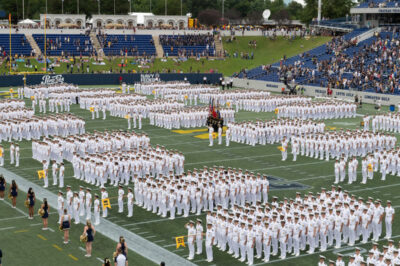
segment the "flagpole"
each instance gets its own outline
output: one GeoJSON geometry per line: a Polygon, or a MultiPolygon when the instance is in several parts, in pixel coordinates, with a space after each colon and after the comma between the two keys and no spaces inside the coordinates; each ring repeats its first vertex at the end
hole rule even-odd
{"type": "Polygon", "coordinates": [[[128,0],[129,4],[129,13],[131,13],[131,0],[128,0]]]}
{"type": "Polygon", "coordinates": [[[100,0],[98,0],[98,13],[100,16],[100,0]]]}
{"type": "Polygon", "coordinates": [[[62,1],[62,14],[64,14],[63,9],[63,4],[64,0],[60,0],[62,1]]]}

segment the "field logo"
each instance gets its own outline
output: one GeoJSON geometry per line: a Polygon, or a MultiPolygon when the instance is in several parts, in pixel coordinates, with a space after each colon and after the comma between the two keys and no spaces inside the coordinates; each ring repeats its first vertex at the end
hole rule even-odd
{"type": "Polygon", "coordinates": [[[140,77],[141,82],[145,83],[149,83],[159,81],[160,79],[160,78],[159,74],[141,74],[140,77]]]}
{"type": "Polygon", "coordinates": [[[45,85],[58,84],[64,83],[64,77],[61,75],[56,75],[52,76],[48,75],[44,75],[42,78],[41,84],[45,85]]]}

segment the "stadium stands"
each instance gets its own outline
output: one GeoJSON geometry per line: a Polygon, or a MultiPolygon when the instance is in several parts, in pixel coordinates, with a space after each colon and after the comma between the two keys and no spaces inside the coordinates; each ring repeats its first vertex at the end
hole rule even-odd
{"type": "Polygon", "coordinates": [[[156,51],[153,40],[151,35],[98,35],[98,39],[104,51],[105,55],[110,56],[110,55],[117,56],[134,56],[155,55],[156,51]]]}
{"type": "MultiPolygon", "coordinates": [[[[24,34],[12,34],[11,41],[11,52],[13,55],[17,55],[30,56],[32,51],[32,48],[26,38],[24,34]]],[[[9,34],[0,34],[0,52],[1,56],[5,56],[9,54],[10,40],[9,34]]]]}
{"type": "Polygon", "coordinates": [[[162,45],[165,56],[178,56],[182,57],[191,56],[214,56],[215,52],[215,48],[214,39],[212,35],[160,35],[160,44],[162,45]]]}
{"type": "Polygon", "coordinates": [[[399,7],[400,5],[400,0],[367,0],[359,4],[357,7],[358,8],[388,8],[399,7]]]}
{"type": "Polygon", "coordinates": [[[361,90],[369,92],[388,93],[399,93],[398,70],[400,66],[400,60],[396,59],[400,51],[399,32],[396,30],[382,32],[357,44],[352,39],[362,33],[366,29],[361,29],[352,32],[344,36],[335,38],[330,42],[302,54],[287,59],[283,58],[281,61],[269,66],[261,66],[251,70],[246,73],[241,73],[238,77],[246,77],[252,79],[277,82],[282,81],[288,82],[292,81],[297,84],[335,88],[344,89],[352,89],[361,90]]]}
{"type": "MultiPolygon", "coordinates": [[[[48,56],[62,56],[60,55],[69,56],[86,56],[93,55],[95,52],[89,36],[78,34],[47,34],[46,36],[47,48],[46,46],[48,56]]],[[[44,53],[44,34],[32,34],[34,39],[43,53],[44,53]]]]}

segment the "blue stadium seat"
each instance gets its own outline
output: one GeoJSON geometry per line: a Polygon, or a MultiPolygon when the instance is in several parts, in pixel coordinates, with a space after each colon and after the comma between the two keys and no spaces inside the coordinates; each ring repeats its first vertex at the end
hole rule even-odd
{"type": "Polygon", "coordinates": [[[98,38],[103,48],[105,55],[130,56],[156,55],[156,51],[153,40],[151,35],[108,35],[104,36],[100,35],[98,38]]]}
{"type": "MultiPolygon", "coordinates": [[[[92,55],[95,51],[92,44],[89,36],[78,34],[46,34],[46,39],[47,43],[46,52],[48,56],[61,56],[63,52],[65,56],[88,56],[92,55]]],[[[45,34],[32,34],[34,39],[43,53],[44,53],[45,38],[45,34]]]]}
{"type": "MultiPolygon", "coordinates": [[[[24,34],[11,34],[11,52],[13,56],[18,55],[30,56],[32,49],[24,34]]],[[[8,55],[10,52],[9,47],[10,49],[10,35],[8,34],[0,34],[0,50],[3,56],[3,52],[4,52],[8,55]]]]}

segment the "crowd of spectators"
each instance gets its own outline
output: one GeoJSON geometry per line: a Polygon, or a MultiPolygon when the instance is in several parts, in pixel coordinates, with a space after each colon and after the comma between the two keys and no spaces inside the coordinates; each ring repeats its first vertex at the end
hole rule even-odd
{"type": "Polygon", "coordinates": [[[275,73],[279,76],[280,80],[285,80],[294,82],[298,81],[303,84],[314,85],[336,89],[346,89],[367,90],[380,93],[396,93],[400,91],[399,81],[400,53],[399,28],[393,28],[382,32],[363,42],[357,44],[357,40],[351,40],[341,37],[335,37],[325,47],[324,53],[319,56],[311,55],[307,53],[300,54],[299,59],[293,63],[287,63],[285,58],[281,59],[279,68],[269,67],[265,67],[264,70],[267,75],[275,73]]]}
{"type": "Polygon", "coordinates": [[[196,34],[174,35],[160,35],[159,37],[160,43],[163,47],[165,56],[172,55],[176,55],[179,57],[200,57],[215,56],[215,43],[214,38],[212,34],[208,33],[209,34],[196,34]]]}

